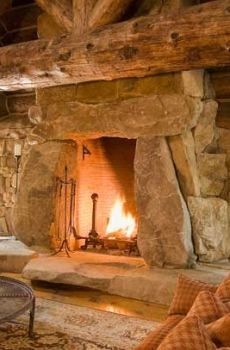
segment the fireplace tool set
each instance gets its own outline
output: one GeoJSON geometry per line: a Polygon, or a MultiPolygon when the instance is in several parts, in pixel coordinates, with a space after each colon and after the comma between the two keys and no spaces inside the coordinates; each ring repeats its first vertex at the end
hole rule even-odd
{"type": "Polygon", "coordinates": [[[75,203],[76,189],[76,181],[72,179],[73,178],[68,179],[68,169],[66,165],[65,167],[64,174],[64,178],[58,177],[56,179],[56,196],[58,196],[58,217],[57,238],[61,243],[59,249],[54,253],[55,255],[63,251],[70,257],[69,253],[71,250],[69,246],[69,238],[72,234],[76,240],[77,238],[77,233],[74,224],[75,203]],[[64,225],[64,229],[60,232],[61,229],[60,224],[61,213],[63,213],[64,225]],[[62,204],[62,194],[64,194],[64,199],[62,204]],[[70,195],[70,201],[68,199],[70,195]]]}
{"type": "MultiPolygon", "coordinates": [[[[75,206],[76,194],[76,181],[72,179],[73,178],[68,179],[68,169],[65,165],[64,178],[58,177],[56,179],[56,196],[58,205],[57,206],[58,218],[57,237],[58,241],[61,241],[59,248],[54,254],[55,255],[61,252],[65,252],[69,258],[71,250],[69,244],[70,237],[73,236],[75,240],[84,240],[85,244],[80,248],[85,251],[90,245],[94,248],[98,247],[104,248],[106,242],[113,241],[117,241],[106,238],[101,238],[96,229],[96,214],[98,197],[99,197],[97,193],[93,193],[91,196],[92,202],[92,224],[91,229],[87,236],[82,236],[78,234],[74,225],[75,206]],[[64,223],[64,230],[60,224],[61,214],[63,215],[64,223]],[[64,197],[62,202],[63,195],[64,197]]],[[[121,243],[124,243],[128,251],[129,256],[134,250],[138,252],[137,243],[137,238],[127,240],[117,240],[121,243]]]]}

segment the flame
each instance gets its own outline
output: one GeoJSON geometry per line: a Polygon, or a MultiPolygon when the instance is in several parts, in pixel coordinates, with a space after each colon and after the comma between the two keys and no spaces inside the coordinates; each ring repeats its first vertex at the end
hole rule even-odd
{"type": "Polygon", "coordinates": [[[109,221],[106,230],[106,235],[111,237],[107,237],[109,238],[122,238],[120,237],[130,238],[134,235],[136,227],[136,221],[134,217],[133,217],[131,213],[125,213],[124,209],[123,209],[125,201],[120,198],[118,198],[115,202],[115,203],[111,211],[109,221]]]}

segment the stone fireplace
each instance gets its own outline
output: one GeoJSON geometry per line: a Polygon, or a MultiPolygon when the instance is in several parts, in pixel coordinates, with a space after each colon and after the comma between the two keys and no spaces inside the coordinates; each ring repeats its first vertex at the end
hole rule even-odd
{"type": "MultiPolygon", "coordinates": [[[[111,211],[118,197],[123,201],[122,205],[125,212],[132,215],[137,223],[137,242],[140,254],[149,266],[170,267],[192,267],[196,260],[210,262],[230,258],[230,246],[228,210],[228,192],[224,191],[228,177],[226,162],[226,152],[219,147],[218,132],[215,123],[217,107],[207,75],[202,71],[195,71],[144,78],[126,79],[109,82],[98,82],[60,87],[38,89],[36,93],[36,104],[29,108],[29,117],[32,127],[26,135],[20,169],[20,186],[13,206],[11,220],[15,236],[30,246],[43,246],[50,247],[55,227],[55,178],[63,176],[64,165],[68,164],[68,176],[76,179],[77,186],[75,226],[80,235],[86,236],[91,228],[92,203],[91,194],[98,193],[97,229],[101,235],[105,233],[111,211]]],[[[81,239],[76,244],[81,245],[81,239]]]]}

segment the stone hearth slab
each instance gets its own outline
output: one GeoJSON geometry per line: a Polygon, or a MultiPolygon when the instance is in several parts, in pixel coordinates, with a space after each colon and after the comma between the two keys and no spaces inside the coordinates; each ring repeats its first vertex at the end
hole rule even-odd
{"type": "Polygon", "coordinates": [[[134,258],[119,256],[111,256],[93,253],[77,252],[71,255],[71,258],[58,256],[42,257],[36,258],[30,261],[24,269],[23,272],[24,277],[31,280],[40,280],[55,283],[60,283],[87,287],[96,289],[113,294],[137,299],[150,302],[169,305],[172,299],[177,277],[179,273],[183,273],[193,278],[212,283],[218,283],[230,272],[227,269],[198,265],[196,269],[190,270],[172,269],[168,270],[164,269],[147,267],[142,258],[134,258]]]}
{"type": "Polygon", "coordinates": [[[4,272],[21,273],[24,267],[31,259],[36,257],[37,253],[29,248],[21,242],[14,239],[3,239],[5,240],[0,240],[0,272],[4,272]]]}

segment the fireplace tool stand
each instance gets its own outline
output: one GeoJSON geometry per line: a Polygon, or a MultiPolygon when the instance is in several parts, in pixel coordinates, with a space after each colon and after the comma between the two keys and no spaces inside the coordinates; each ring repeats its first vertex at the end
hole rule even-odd
{"type": "Polygon", "coordinates": [[[82,250],[86,250],[90,244],[91,245],[92,245],[95,249],[98,245],[103,247],[104,246],[103,242],[99,237],[99,235],[96,230],[96,209],[97,205],[98,195],[97,193],[93,193],[91,196],[92,202],[93,200],[92,218],[92,226],[90,231],[88,235],[88,237],[84,237],[85,241],[85,243],[81,248],[82,250]]]}
{"type": "MultiPolygon", "coordinates": [[[[63,179],[59,177],[56,178],[56,185],[57,191],[59,188],[59,200],[60,202],[61,198],[62,189],[64,189],[64,231],[62,235],[62,241],[59,248],[53,255],[56,255],[62,252],[66,253],[67,256],[70,257],[70,252],[72,252],[69,246],[69,233],[73,233],[74,237],[76,235],[76,231],[73,224],[73,220],[75,205],[75,204],[76,183],[72,178],[68,180],[68,169],[66,165],[65,168],[64,179],[63,179]],[[70,188],[70,206],[68,209],[68,188],[70,188]],[[67,229],[67,211],[69,208],[69,224],[67,229]]],[[[58,229],[58,234],[60,238],[59,226],[58,229]]],[[[60,207],[61,203],[59,203],[60,207]]],[[[60,225],[60,221],[59,224],[57,225],[60,225]]]]}

